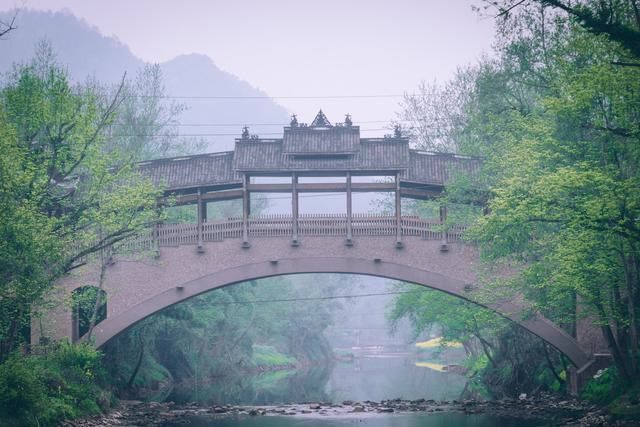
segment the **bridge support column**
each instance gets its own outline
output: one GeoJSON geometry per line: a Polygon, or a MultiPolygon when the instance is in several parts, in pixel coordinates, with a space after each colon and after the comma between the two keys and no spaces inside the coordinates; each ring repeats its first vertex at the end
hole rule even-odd
{"type": "Polygon", "coordinates": [[[401,206],[400,178],[400,173],[396,171],[395,180],[395,206],[396,228],[396,248],[403,248],[402,237],[401,206]]]}
{"type": "Polygon", "coordinates": [[[346,178],[346,201],[347,205],[346,208],[347,212],[347,216],[346,220],[347,222],[346,226],[347,230],[347,235],[345,244],[348,246],[353,246],[352,223],[352,180],[351,173],[347,171],[346,178]]]}
{"type": "Polygon", "coordinates": [[[298,183],[298,177],[295,171],[292,175],[292,243],[291,241],[292,246],[299,246],[298,225],[299,210],[298,189],[297,187],[298,183]]]}
{"type": "Polygon", "coordinates": [[[248,186],[250,177],[246,174],[243,174],[242,182],[243,182],[242,194],[243,196],[243,239],[242,248],[249,248],[250,246],[248,239],[248,228],[249,206],[249,195],[248,186]]]}
{"type": "Polygon", "coordinates": [[[198,188],[197,197],[197,233],[198,237],[197,250],[198,253],[204,253],[203,240],[203,224],[206,219],[206,203],[203,203],[201,190],[202,189],[198,188]]]}
{"type": "Polygon", "coordinates": [[[447,206],[441,205],[439,210],[440,222],[442,229],[442,236],[440,248],[440,252],[448,252],[448,237],[446,228],[447,212],[447,206]]]}

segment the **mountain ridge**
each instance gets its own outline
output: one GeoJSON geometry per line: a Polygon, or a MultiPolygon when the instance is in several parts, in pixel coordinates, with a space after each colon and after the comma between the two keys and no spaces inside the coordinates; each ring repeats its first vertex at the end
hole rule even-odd
{"type": "MultiPolygon", "coordinates": [[[[159,64],[162,70],[167,95],[178,98],[177,102],[185,104],[187,108],[181,115],[179,121],[185,124],[217,124],[236,123],[238,126],[199,126],[197,134],[208,141],[208,151],[232,150],[234,137],[241,135],[241,123],[286,123],[289,115],[285,108],[276,103],[262,90],[218,67],[213,59],[200,53],[186,53],[159,64]],[[212,97],[239,97],[235,99],[187,99],[178,97],[212,97]],[[241,98],[255,97],[249,100],[241,98]]],[[[115,37],[102,34],[98,28],[66,11],[60,12],[45,12],[29,10],[21,10],[16,20],[17,29],[0,42],[0,72],[4,75],[11,71],[14,63],[24,63],[33,57],[37,43],[44,38],[49,40],[61,64],[67,67],[72,80],[80,82],[91,76],[102,83],[113,84],[119,82],[123,75],[133,76],[148,63],[134,55],[127,45],[115,37]]],[[[280,131],[280,128],[253,126],[250,132],[257,133],[280,131]]],[[[192,127],[180,127],[180,134],[195,134],[192,127]]],[[[5,12],[0,18],[9,16],[5,12]]]]}

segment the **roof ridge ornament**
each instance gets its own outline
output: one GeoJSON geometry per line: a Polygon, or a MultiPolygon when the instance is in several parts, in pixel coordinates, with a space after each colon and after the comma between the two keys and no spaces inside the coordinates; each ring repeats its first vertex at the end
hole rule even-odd
{"type": "Polygon", "coordinates": [[[346,114],[345,116],[344,125],[347,127],[351,127],[353,124],[352,119],[350,114],[346,114]]]}
{"type": "Polygon", "coordinates": [[[327,118],[321,109],[320,109],[318,113],[313,121],[310,125],[310,127],[332,127],[332,125],[327,118]]]}
{"type": "Polygon", "coordinates": [[[399,123],[394,125],[394,138],[402,138],[402,129],[400,124],[399,123]]]}

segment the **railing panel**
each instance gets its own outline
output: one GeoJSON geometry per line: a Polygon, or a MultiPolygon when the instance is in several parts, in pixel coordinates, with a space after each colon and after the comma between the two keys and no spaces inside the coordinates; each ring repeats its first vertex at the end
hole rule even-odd
{"type": "MultiPolygon", "coordinates": [[[[299,236],[347,236],[347,218],[345,214],[323,214],[321,215],[301,215],[298,219],[299,236]]],[[[264,237],[292,237],[293,219],[288,215],[277,214],[257,216],[248,219],[248,235],[253,238],[264,237]]],[[[356,214],[352,216],[352,233],[353,237],[364,236],[393,236],[396,232],[396,216],[386,215],[356,214]]],[[[157,228],[157,242],[159,246],[175,246],[198,243],[198,224],[160,224],[157,228]]],[[[202,223],[202,241],[210,242],[228,239],[240,239],[243,235],[243,218],[227,218],[227,219],[202,223]]],[[[422,219],[416,216],[402,216],[401,221],[401,232],[403,236],[412,236],[430,240],[439,240],[443,238],[442,225],[439,221],[422,219]]],[[[136,235],[114,245],[114,253],[141,252],[157,249],[153,228],[142,231],[136,235]]],[[[464,224],[455,224],[447,228],[447,239],[451,242],[463,241],[462,236],[469,226],[464,224]]],[[[82,249],[77,245],[70,249],[71,253],[78,253],[82,249]]]]}
{"type": "Polygon", "coordinates": [[[158,238],[160,246],[178,246],[184,244],[196,244],[198,240],[198,235],[197,224],[161,224],[158,228],[158,238]]]}
{"type": "Polygon", "coordinates": [[[346,236],[347,228],[347,219],[345,214],[326,214],[324,215],[303,215],[299,217],[298,225],[299,229],[299,235],[306,236],[346,236]]]}
{"type": "Polygon", "coordinates": [[[153,234],[153,229],[148,229],[140,232],[133,236],[114,245],[114,252],[120,254],[132,252],[132,253],[136,253],[150,251],[154,249],[153,234]]]}

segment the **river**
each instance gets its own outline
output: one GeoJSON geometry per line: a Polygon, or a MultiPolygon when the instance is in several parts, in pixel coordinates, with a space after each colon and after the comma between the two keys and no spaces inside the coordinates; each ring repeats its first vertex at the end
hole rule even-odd
{"type": "MultiPolygon", "coordinates": [[[[469,414],[448,411],[425,413],[377,413],[373,411],[364,413],[346,413],[342,410],[332,409],[328,402],[338,403],[337,408],[344,401],[352,402],[379,401],[398,398],[409,400],[419,399],[432,400],[438,402],[459,399],[466,385],[466,377],[452,372],[439,372],[436,365],[419,363],[419,356],[410,351],[385,351],[382,347],[373,350],[361,349],[351,361],[339,361],[329,365],[291,371],[282,371],[246,376],[232,384],[211,382],[199,385],[197,394],[182,395],[182,402],[193,401],[204,407],[227,404],[232,405],[273,406],[305,402],[326,402],[325,411],[316,412],[300,410],[305,405],[298,405],[296,415],[238,416],[224,415],[219,417],[205,416],[192,416],[188,418],[190,425],[206,427],[226,426],[231,427],[320,427],[358,425],[377,427],[495,426],[502,427],[514,426],[523,427],[546,425],[544,421],[527,419],[503,415],[481,414],[469,414]]],[[[167,422],[164,427],[184,425],[184,420],[175,423],[167,422]]]]}

